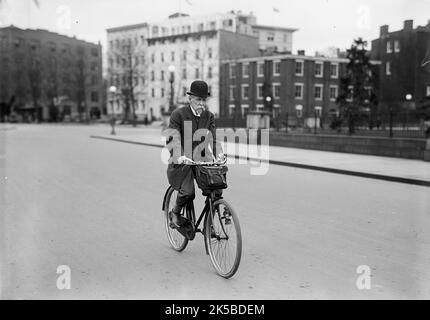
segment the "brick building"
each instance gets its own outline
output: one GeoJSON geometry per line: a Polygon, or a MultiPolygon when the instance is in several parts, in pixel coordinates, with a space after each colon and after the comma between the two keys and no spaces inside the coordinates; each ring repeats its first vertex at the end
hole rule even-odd
{"type": "Polygon", "coordinates": [[[64,119],[90,116],[97,117],[104,111],[103,98],[102,59],[101,45],[88,42],[44,30],[21,29],[13,26],[0,28],[0,101],[2,108],[2,112],[18,117],[18,120],[35,120],[56,121],[64,119]]]}
{"type": "Polygon", "coordinates": [[[408,105],[413,109],[419,110],[428,107],[430,110],[430,22],[424,27],[413,28],[413,20],[405,20],[403,29],[398,31],[389,32],[389,27],[386,25],[380,27],[380,37],[372,41],[372,58],[381,61],[382,66],[380,70],[380,109],[392,108],[397,111],[405,110],[408,105]],[[411,95],[412,99],[412,106],[406,102],[406,95],[411,95]]]}
{"type": "Polygon", "coordinates": [[[286,54],[270,56],[264,56],[235,60],[224,60],[221,67],[220,103],[221,107],[221,117],[233,117],[244,118],[249,111],[270,110],[265,102],[265,97],[270,95],[272,106],[271,111],[274,119],[288,120],[289,126],[312,126],[315,116],[323,123],[327,123],[338,111],[336,100],[339,93],[341,75],[345,72],[348,60],[339,58],[313,57],[304,55],[304,51],[296,55],[286,54]]]}

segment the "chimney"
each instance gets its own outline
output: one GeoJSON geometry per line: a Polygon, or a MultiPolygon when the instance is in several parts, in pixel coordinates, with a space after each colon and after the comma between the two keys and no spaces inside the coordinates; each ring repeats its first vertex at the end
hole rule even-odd
{"type": "Polygon", "coordinates": [[[389,30],[389,26],[388,25],[384,25],[380,27],[380,37],[387,35],[388,35],[389,30]]]}
{"type": "Polygon", "coordinates": [[[297,53],[298,55],[305,56],[305,50],[298,50],[297,53]]]}
{"type": "Polygon", "coordinates": [[[404,30],[408,30],[409,31],[413,30],[413,20],[405,20],[404,23],[404,30]]]}

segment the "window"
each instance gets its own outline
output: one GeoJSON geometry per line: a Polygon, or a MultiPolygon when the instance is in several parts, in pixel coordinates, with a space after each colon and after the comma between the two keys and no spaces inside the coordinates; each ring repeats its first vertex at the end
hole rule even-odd
{"type": "Polygon", "coordinates": [[[212,48],[208,48],[208,56],[211,60],[213,56],[212,53],[212,48]]]}
{"type": "Polygon", "coordinates": [[[183,87],[182,89],[183,93],[183,97],[186,97],[187,93],[187,87],[183,87]]]}
{"type": "Polygon", "coordinates": [[[257,84],[257,98],[259,99],[263,99],[263,84],[257,84]]]}
{"type": "Polygon", "coordinates": [[[280,97],[281,87],[279,83],[274,83],[273,86],[273,92],[274,98],[275,98],[279,99],[280,97]]]}
{"type": "Polygon", "coordinates": [[[331,63],[330,66],[330,77],[333,79],[337,79],[338,77],[338,73],[339,65],[336,63],[331,63]]]}
{"type": "Polygon", "coordinates": [[[171,60],[172,62],[175,61],[175,52],[171,52],[171,60]]]}
{"type": "Polygon", "coordinates": [[[161,81],[164,81],[164,72],[162,69],[161,74],[161,81]]]}
{"type": "Polygon", "coordinates": [[[323,98],[323,85],[319,84],[316,84],[314,88],[314,96],[315,100],[322,100],[323,98]]]}
{"type": "Polygon", "coordinates": [[[354,87],[351,85],[349,86],[348,87],[348,91],[346,101],[348,102],[352,102],[353,100],[353,91],[354,87]]]}
{"type": "Polygon", "coordinates": [[[322,115],[322,107],[320,106],[315,106],[314,110],[315,112],[316,117],[320,118],[322,115]]]}
{"type": "Polygon", "coordinates": [[[157,37],[158,35],[158,26],[153,26],[152,31],[152,35],[153,37],[157,37]]]}
{"type": "Polygon", "coordinates": [[[315,62],[315,76],[318,77],[323,77],[323,62],[315,62]]]}
{"type": "Polygon", "coordinates": [[[195,71],[195,78],[198,79],[199,77],[199,68],[196,68],[195,71]]]}
{"type": "Polygon", "coordinates": [[[302,118],[302,114],[303,106],[301,105],[297,105],[296,108],[296,117],[298,118],[302,118]]]}
{"type": "Polygon", "coordinates": [[[94,102],[98,102],[99,99],[98,92],[91,92],[91,101],[94,102]]]}
{"type": "Polygon", "coordinates": [[[224,20],[223,23],[223,27],[229,27],[233,25],[233,20],[231,19],[227,19],[229,20],[224,20]]]}
{"type": "Polygon", "coordinates": [[[390,62],[386,62],[386,67],[385,65],[386,69],[385,67],[386,71],[386,75],[391,75],[391,64],[390,62]]]}
{"type": "Polygon", "coordinates": [[[154,97],[155,97],[155,90],[153,87],[151,90],[151,96],[154,97]]]}
{"type": "Polygon", "coordinates": [[[99,52],[97,48],[92,48],[91,51],[91,55],[95,57],[98,57],[98,52],[99,52]]]}
{"type": "Polygon", "coordinates": [[[267,36],[267,41],[269,41],[273,42],[275,37],[275,34],[273,33],[268,33],[267,36]]]}
{"type": "Polygon", "coordinates": [[[249,87],[246,83],[245,85],[242,85],[242,99],[248,99],[249,97],[249,87]]]}
{"type": "Polygon", "coordinates": [[[199,49],[196,49],[195,54],[195,58],[197,59],[201,58],[200,57],[199,49]]]}
{"type": "Polygon", "coordinates": [[[257,76],[259,77],[263,77],[264,75],[264,62],[258,62],[257,65],[257,76]]]}
{"type": "Polygon", "coordinates": [[[243,78],[248,78],[249,76],[249,63],[243,63],[242,66],[242,74],[243,78]]]}
{"type": "Polygon", "coordinates": [[[229,94],[230,100],[234,100],[235,98],[235,86],[230,86],[229,90],[229,94]]]}
{"type": "Polygon", "coordinates": [[[205,24],[201,23],[199,24],[198,25],[198,31],[200,32],[204,30],[204,25],[205,24]]]}
{"type": "Polygon", "coordinates": [[[303,76],[304,74],[304,61],[296,60],[296,64],[295,73],[296,76],[303,76]]]}
{"type": "Polygon", "coordinates": [[[228,112],[228,116],[232,116],[233,115],[235,110],[235,106],[234,104],[230,104],[228,107],[228,111],[226,112],[228,112]]]}
{"type": "Polygon", "coordinates": [[[303,89],[304,85],[301,83],[296,83],[295,86],[295,99],[303,99],[303,89]]]}
{"type": "Polygon", "coordinates": [[[241,115],[242,117],[246,117],[249,111],[249,105],[245,104],[247,105],[241,105],[241,115]]]}
{"type": "Polygon", "coordinates": [[[164,54],[165,53],[161,52],[161,62],[164,62],[164,54]]]}
{"type": "Polygon", "coordinates": [[[154,63],[155,63],[155,54],[153,54],[155,53],[151,54],[151,62],[154,63]]]}
{"type": "Polygon", "coordinates": [[[230,64],[229,67],[230,78],[235,78],[236,74],[236,65],[234,64],[230,64]]]}
{"type": "Polygon", "coordinates": [[[281,72],[281,61],[274,61],[274,76],[279,76],[281,72]]]}
{"type": "Polygon", "coordinates": [[[186,80],[187,78],[187,70],[188,69],[184,68],[182,70],[182,79],[186,80]]]}
{"type": "Polygon", "coordinates": [[[208,78],[211,79],[212,77],[212,67],[208,67],[208,78]]]}
{"type": "Polygon", "coordinates": [[[163,88],[161,88],[161,97],[164,98],[165,94],[165,89],[163,88]]]}
{"type": "Polygon", "coordinates": [[[394,43],[394,50],[396,53],[400,52],[400,44],[398,40],[395,40],[394,43]]]}
{"type": "Polygon", "coordinates": [[[216,28],[216,22],[215,21],[211,21],[210,24],[210,28],[211,30],[215,30],[216,28]]]}
{"type": "Polygon", "coordinates": [[[155,75],[154,71],[151,71],[151,81],[154,81],[155,79],[155,75]]]}
{"type": "Polygon", "coordinates": [[[392,53],[392,43],[389,41],[387,41],[386,48],[387,53],[392,53]]]}
{"type": "Polygon", "coordinates": [[[338,86],[336,86],[332,85],[331,87],[330,85],[329,91],[329,95],[330,101],[336,101],[336,99],[338,95],[338,86]]]}
{"type": "Polygon", "coordinates": [[[145,100],[141,100],[141,110],[144,111],[145,111],[145,100]]]}

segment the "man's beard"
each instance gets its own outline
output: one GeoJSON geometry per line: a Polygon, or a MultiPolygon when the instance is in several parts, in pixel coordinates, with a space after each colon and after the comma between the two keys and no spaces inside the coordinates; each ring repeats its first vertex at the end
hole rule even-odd
{"type": "Polygon", "coordinates": [[[200,115],[204,112],[205,108],[206,107],[196,107],[195,110],[198,115],[200,115]]]}

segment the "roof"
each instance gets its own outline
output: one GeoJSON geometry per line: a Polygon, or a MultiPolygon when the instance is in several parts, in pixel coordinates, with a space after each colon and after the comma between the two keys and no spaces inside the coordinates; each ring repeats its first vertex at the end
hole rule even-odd
{"type": "Polygon", "coordinates": [[[253,57],[234,60],[225,60],[221,62],[223,63],[238,62],[253,62],[265,60],[277,60],[288,59],[305,60],[322,61],[326,61],[344,63],[348,63],[349,61],[348,59],[340,58],[321,57],[313,56],[296,55],[290,54],[277,54],[279,55],[261,56],[253,57]]]}
{"type": "Polygon", "coordinates": [[[136,29],[145,28],[149,26],[148,23],[141,23],[137,24],[130,25],[115,27],[106,29],[107,32],[111,32],[124,31],[136,29]]]}
{"type": "Polygon", "coordinates": [[[295,28],[289,28],[273,26],[261,25],[253,25],[252,27],[255,29],[261,29],[275,31],[281,31],[294,32],[299,30],[295,28]]]}
{"type": "MultiPolygon", "coordinates": [[[[246,58],[236,59],[224,60],[220,63],[227,63],[250,62],[254,62],[268,60],[277,60],[288,59],[303,60],[320,61],[324,61],[336,63],[349,63],[349,59],[343,58],[324,57],[312,56],[297,55],[289,54],[281,54],[277,55],[265,56],[261,56],[246,58]]],[[[375,60],[371,60],[370,63],[374,65],[380,65],[382,61],[375,60]]]]}

